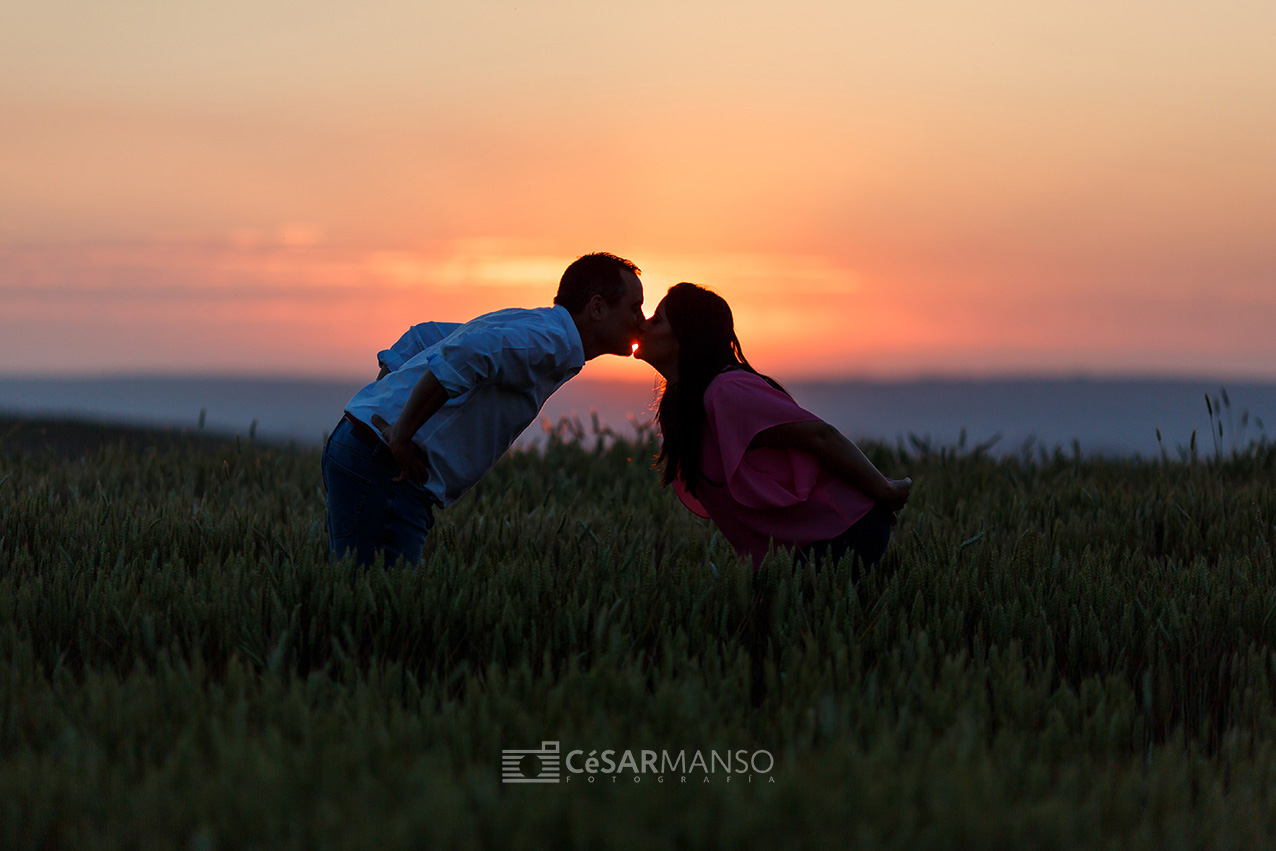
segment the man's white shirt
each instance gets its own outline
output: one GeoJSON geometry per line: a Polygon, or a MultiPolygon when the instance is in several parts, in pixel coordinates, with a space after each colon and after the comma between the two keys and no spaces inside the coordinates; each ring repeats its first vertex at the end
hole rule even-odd
{"type": "Polygon", "coordinates": [[[568,310],[560,306],[548,308],[499,310],[458,326],[450,323],[424,323],[409,330],[394,347],[379,354],[380,361],[394,370],[379,381],[368,384],[351,399],[345,410],[371,428],[373,413],[394,424],[419,380],[428,369],[448,393],[448,400],[412,438],[426,454],[432,474],[423,487],[446,508],[482,478],[536,416],[550,395],[581,370],[585,362],[581,338],[568,310]]]}
{"type": "Polygon", "coordinates": [[[378,353],[378,363],[393,371],[401,368],[406,361],[423,350],[439,342],[461,327],[464,323],[443,322],[429,321],[410,327],[392,347],[378,353]]]}

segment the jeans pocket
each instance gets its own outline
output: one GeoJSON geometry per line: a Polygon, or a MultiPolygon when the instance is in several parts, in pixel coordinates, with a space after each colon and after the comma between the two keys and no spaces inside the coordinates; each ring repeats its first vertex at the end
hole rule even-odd
{"type": "Polygon", "coordinates": [[[357,531],[366,502],[373,485],[372,480],[336,460],[332,454],[325,453],[323,460],[323,477],[328,493],[328,508],[330,532],[334,540],[348,538],[357,531]]]}
{"type": "Polygon", "coordinates": [[[389,507],[390,523],[401,525],[412,533],[425,537],[434,526],[433,510],[434,506],[431,500],[426,497],[419,486],[400,483],[398,487],[392,488],[389,507]]]}

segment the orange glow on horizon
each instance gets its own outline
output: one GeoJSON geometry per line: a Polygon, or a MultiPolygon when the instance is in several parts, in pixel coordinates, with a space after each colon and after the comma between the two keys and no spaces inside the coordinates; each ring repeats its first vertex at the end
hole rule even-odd
{"type": "MultiPolygon", "coordinates": [[[[361,378],[374,370],[376,352],[392,344],[409,325],[428,320],[462,321],[507,306],[548,306],[570,254],[519,253],[492,242],[456,245],[451,253],[362,251],[313,245],[269,245],[240,239],[218,245],[170,243],[159,246],[88,247],[81,252],[29,249],[3,255],[33,285],[12,294],[3,308],[8,321],[25,327],[54,326],[66,345],[88,345],[100,352],[88,371],[283,374],[361,378]]],[[[1193,315],[1195,331],[1167,342],[1163,331],[1174,319],[1174,302],[1158,307],[1141,304],[1137,293],[1117,312],[1118,296],[1100,291],[1063,293],[1041,314],[1030,290],[992,303],[971,296],[975,283],[878,269],[851,270],[815,255],[743,254],[659,254],[636,247],[624,253],[644,267],[645,312],[650,315],[668,287],[686,278],[711,287],[730,302],[745,353],[756,368],[784,380],[857,376],[904,377],[932,374],[1031,372],[1112,372],[1132,344],[1144,352],[1143,371],[1189,372],[1203,364],[1245,376],[1246,351],[1238,360],[1217,342],[1239,332],[1262,344],[1266,317],[1276,304],[1276,296],[1219,292],[1212,315],[1193,315]],[[1128,323],[1129,314],[1154,309],[1149,323],[1128,323]]],[[[650,382],[652,369],[634,358],[597,357],[583,375],[606,380],[650,382]]],[[[46,372],[47,361],[9,361],[17,372],[46,372]]]]}

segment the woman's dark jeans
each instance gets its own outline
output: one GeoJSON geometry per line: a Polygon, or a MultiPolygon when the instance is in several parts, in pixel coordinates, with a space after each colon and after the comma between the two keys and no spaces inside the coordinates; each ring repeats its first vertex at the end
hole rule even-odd
{"type": "Polygon", "coordinates": [[[852,570],[857,577],[862,570],[873,567],[883,556],[890,538],[893,522],[892,513],[878,503],[866,515],[841,534],[831,539],[812,543],[795,551],[795,559],[803,563],[812,560],[817,570],[826,565],[832,565],[851,552],[856,558],[852,570]]]}

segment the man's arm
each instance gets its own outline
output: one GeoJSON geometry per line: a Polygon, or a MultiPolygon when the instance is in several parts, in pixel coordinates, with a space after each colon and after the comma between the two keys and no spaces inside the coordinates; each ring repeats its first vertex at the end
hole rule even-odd
{"type": "Polygon", "coordinates": [[[381,380],[388,373],[398,369],[409,360],[421,352],[443,340],[460,327],[463,323],[430,321],[411,326],[392,347],[377,353],[380,370],[377,380],[381,380]]]}
{"type": "Polygon", "coordinates": [[[811,454],[834,475],[851,484],[892,511],[897,511],[907,502],[911,489],[911,479],[893,481],[885,477],[853,442],[828,423],[818,420],[774,426],[759,432],[750,443],[749,448],[797,449],[811,454]]]}
{"type": "Polygon", "coordinates": [[[380,430],[401,469],[394,481],[411,481],[421,485],[429,478],[429,469],[425,459],[412,440],[417,431],[447,402],[448,396],[442,385],[430,370],[426,370],[413,389],[407,402],[393,425],[376,413],[372,418],[372,424],[380,430]]]}

